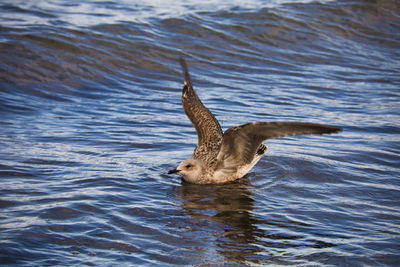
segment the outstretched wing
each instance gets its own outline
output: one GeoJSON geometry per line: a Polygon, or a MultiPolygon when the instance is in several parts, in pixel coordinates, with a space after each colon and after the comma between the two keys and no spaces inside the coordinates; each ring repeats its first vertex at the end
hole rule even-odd
{"type": "Polygon", "coordinates": [[[311,123],[293,122],[254,122],[251,123],[231,128],[224,133],[221,148],[218,155],[218,162],[226,167],[240,166],[251,163],[259,146],[263,140],[288,136],[310,134],[326,134],[341,131],[341,128],[334,126],[324,125],[311,123]]]}
{"type": "Polygon", "coordinates": [[[205,161],[209,161],[211,156],[215,158],[219,150],[222,140],[222,131],[217,119],[213,115],[203,104],[197,95],[192,86],[187,66],[185,61],[182,57],[180,60],[184,73],[185,79],[182,94],[182,101],[183,109],[195,128],[198,136],[198,144],[192,157],[201,159],[205,161]]]}

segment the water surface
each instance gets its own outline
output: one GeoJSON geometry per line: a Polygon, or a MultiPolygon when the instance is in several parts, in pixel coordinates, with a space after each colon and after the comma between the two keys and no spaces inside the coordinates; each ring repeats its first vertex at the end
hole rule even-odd
{"type": "Polygon", "coordinates": [[[334,266],[397,265],[400,261],[400,60],[400,5],[394,1],[273,1],[225,2],[173,1],[167,5],[162,1],[144,4],[127,1],[55,1],[1,1],[0,11],[0,264],[5,265],[136,265],[330,265],[334,266]],[[331,124],[341,126],[345,131],[332,135],[291,137],[266,141],[268,153],[245,178],[227,185],[200,186],[182,183],[179,177],[165,174],[182,160],[191,156],[197,139],[194,129],[183,112],[180,102],[183,79],[178,59],[186,57],[197,93],[219,120],[223,129],[253,121],[289,120],[331,124]]]}

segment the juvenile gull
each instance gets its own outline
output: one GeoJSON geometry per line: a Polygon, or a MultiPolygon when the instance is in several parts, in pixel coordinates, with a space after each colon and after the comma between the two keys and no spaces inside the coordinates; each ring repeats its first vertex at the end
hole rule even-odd
{"type": "Polygon", "coordinates": [[[229,182],[242,177],[247,174],[260,159],[267,149],[267,148],[262,142],[267,139],[306,134],[325,134],[341,131],[341,128],[334,126],[300,122],[254,122],[230,128],[223,133],[218,121],[208,109],[203,104],[197,95],[193,88],[185,60],[181,58],[180,60],[183,70],[185,79],[182,94],[182,101],[183,109],[195,128],[198,136],[198,143],[194,151],[192,158],[182,161],[177,168],[169,171],[169,174],[176,173],[180,173],[185,181],[198,184],[216,184],[229,182]]]}

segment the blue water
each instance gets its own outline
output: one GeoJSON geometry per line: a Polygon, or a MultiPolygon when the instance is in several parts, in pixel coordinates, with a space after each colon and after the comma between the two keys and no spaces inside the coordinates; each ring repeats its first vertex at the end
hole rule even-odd
{"type": "Polygon", "coordinates": [[[83,265],[105,266],[118,265],[214,265],[397,266],[400,261],[400,5],[397,1],[249,1],[244,4],[239,1],[181,1],[145,3],[126,1],[18,1],[5,0],[0,3],[0,261],[2,266],[83,265]],[[194,86],[203,102],[218,117],[223,129],[253,121],[304,121],[342,126],[343,131],[332,135],[288,137],[266,141],[268,152],[246,177],[234,183],[225,185],[191,185],[165,173],[193,153],[197,138],[194,129],[183,112],[180,101],[183,79],[178,57],[186,57],[194,86]]]}

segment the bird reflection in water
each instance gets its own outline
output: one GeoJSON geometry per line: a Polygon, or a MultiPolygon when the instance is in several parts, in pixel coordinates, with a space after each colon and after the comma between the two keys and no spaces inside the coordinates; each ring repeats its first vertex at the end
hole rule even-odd
{"type": "Polygon", "coordinates": [[[264,249],[256,245],[257,239],[265,236],[265,232],[256,226],[263,222],[257,220],[252,214],[254,203],[251,192],[251,185],[246,175],[245,177],[234,182],[221,185],[199,185],[183,182],[182,186],[178,188],[178,195],[183,201],[182,205],[185,213],[200,223],[194,223],[190,226],[199,229],[191,229],[207,235],[203,232],[204,220],[212,223],[216,222],[215,226],[211,228],[214,242],[215,249],[219,255],[223,256],[227,260],[237,262],[244,262],[264,249]]]}

